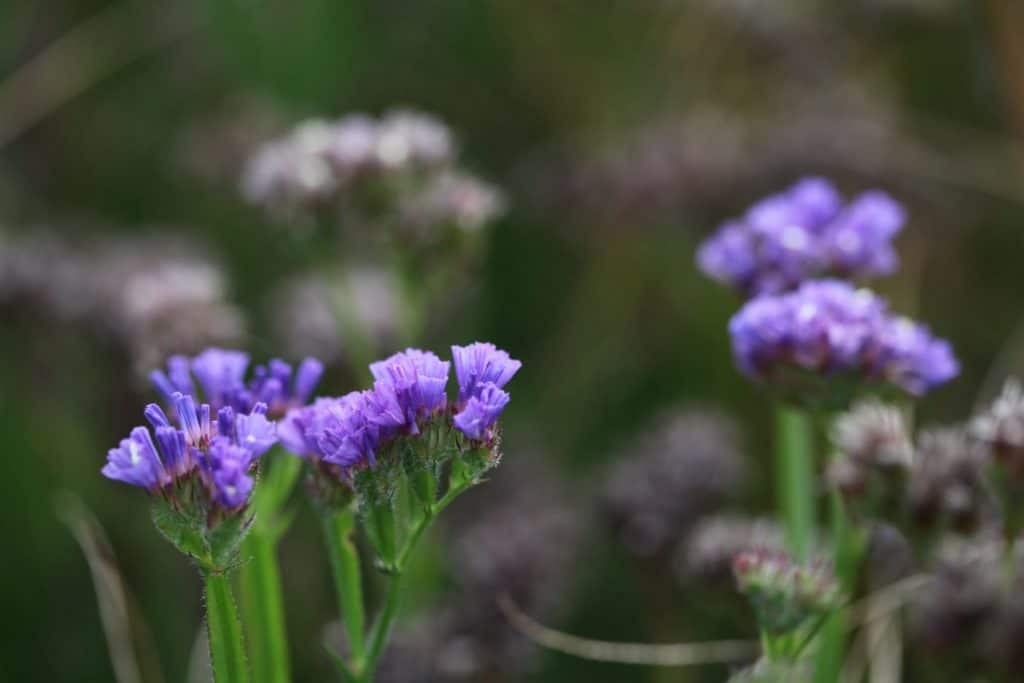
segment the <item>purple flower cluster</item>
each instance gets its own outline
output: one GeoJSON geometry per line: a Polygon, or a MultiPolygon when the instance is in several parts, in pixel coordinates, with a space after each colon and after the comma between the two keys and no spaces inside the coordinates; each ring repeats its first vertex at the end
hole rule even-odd
{"type": "Polygon", "coordinates": [[[227,405],[238,411],[250,412],[257,403],[267,404],[270,416],[282,417],[289,409],[306,405],[323,373],[323,364],[315,358],[305,358],[294,372],[292,366],[280,359],[272,359],[264,366],[256,366],[249,381],[244,380],[251,361],[249,355],[242,351],[211,348],[190,359],[184,356],[172,356],[167,363],[167,371],[155,370],[150,374],[151,382],[170,407],[174,407],[174,393],[197,396],[194,376],[208,401],[215,411],[227,405]]]}
{"type": "Polygon", "coordinates": [[[824,276],[866,278],[892,273],[899,264],[891,242],[906,221],[904,208],[880,190],[866,192],[844,205],[842,198],[830,182],[820,178],[806,178],[782,193],[762,199],[751,207],[743,218],[728,221],[700,246],[697,257],[699,267],[711,278],[731,286],[749,296],[785,292],[807,280],[824,276]]]}
{"type": "Polygon", "coordinates": [[[517,372],[522,364],[490,343],[475,343],[464,347],[452,346],[452,354],[459,387],[458,399],[451,403],[446,394],[450,364],[428,351],[408,349],[369,366],[376,381],[371,389],[355,391],[338,398],[320,398],[307,407],[291,411],[279,427],[282,444],[296,454],[339,467],[343,474],[355,468],[376,466],[378,455],[400,438],[415,438],[427,430],[448,428],[447,417],[465,440],[474,445],[492,446],[496,438],[495,425],[510,396],[501,389],[517,372]]]}
{"type": "Polygon", "coordinates": [[[168,361],[167,372],[154,371],[151,376],[154,384],[165,400],[174,420],[156,403],[147,404],[144,414],[152,429],[138,426],[110,452],[102,472],[106,477],[174,498],[178,489],[195,482],[213,507],[228,510],[240,509],[248,502],[254,483],[251,473],[258,458],[278,441],[276,425],[270,418],[272,409],[279,414],[308,400],[322,372],[322,366],[315,359],[308,359],[301,364],[293,379],[292,367],[276,358],[266,366],[258,366],[247,384],[244,378],[250,357],[243,352],[213,348],[191,359],[177,355],[168,361]],[[207,402],[198,402],[193,374],[205,393],[207,402]]]}
{"type": "Polygon", "coordinates": [[[836,375],[849,374],[860,378],[884,380],[914,395],[921,395],[956,376],[960,368],[949,344],[932,336],[927,327],[888,312],[885,301],[871,292],[837,280],[805,282],[796,291],[781,295],[757,297],[747,303],[730,321],[729,328],[735,358],[741,370],[750,376],[767,380],[789,370],[802,370],[817,374],[836,375]]]}

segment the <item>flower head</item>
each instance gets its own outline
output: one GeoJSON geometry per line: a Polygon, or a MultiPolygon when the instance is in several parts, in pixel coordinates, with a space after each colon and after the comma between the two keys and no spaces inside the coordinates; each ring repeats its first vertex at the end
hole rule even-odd
{"type": "Polygon", "coordinates": [[[891,243],[905,221],[904,209],[886,194],[876,191],[864,193],[845,206],[839,194],[828,181],[820,178],[806,178],[783,193],[766,198],[753,205],[742,219],[728,221],[700,246],[697,258],[699,267],[710,277],[733,287],[750,296],[783,292],[807,280],[827,275],[850,277],[872,277],[891,273],[897,268],[898,260],[891,243]]]}
{"type": "Polygon", "coordinates": [[[858,289],[843,281],[826,280],[803,283],[796,291],[779,295],[757,297],[746,304],[730,321],[729,327],[736,363],[745,374],[760,379],[780,379],[783,374],[842,375],[888,382],[913,395],[921,395],[955,377],[960,369],[949,344],[933,336],[925,326],[888,313],[885,301],[868,290],[858,289]]]}
{"type": "Polygon", "coordinates": [[[421,421],[432,417],[444,408],[446,401],[445,391],[448,381],[450,363],[441,361],[435,354],[417,349],[410,348],[387,359],[370,364],[370,369],[382,393],[387,398],[393,396],[403,416],[403,423],[413,435],[418,433],[421,421]]]}
{"type": "Polygon", "coordinates": [[[849,412],[843,414],[835,421],[832,431],[832,440],[839,450],[859,465],[886,468],[908,468],[912,462],[914,451],[907,423],[901,411],[896,407],[873,401],[857,403],[849,412]]]}
{"type": "Polygon", "coordinates": [[[493,449],[497,442],[495,425],[510,396],[500,388],[509,381],[521,365],[492,344],[477,343],[466,347],[453,347],[453,355],[460,386],[460,401],[450,403],[446,394],[450,365],[431,352],[411,348],[369,365],[375,380],[373,388],[353,392],[337,398],[320,398],[307,406],[291,410],[280,424],[278,433],[286,449],[309,460],[318,468],[350,483],[358,470],[377,467],[380,454],[386,454],[391,465],[396,444],[413,444],[423,458],[439,458],[450,448],[493,449]],[[465,437],[465,441],[454,441],[457,433],[465,437]]]}
{"type": "Polygon", "coordinates": [[[148,429],[144,427],[135,427],[127,439],[122,439],[118,447],[109,451],[107,463],[102,469],[103,476],[154,491],[158,489],[168,481],[168,474],[148,429]]]}
{"type": "Polygon", "coordinates": [[[1017,478],[1024,476],[1024,392],[1019,381],[1011,380],[1006,383],[1001,394],[986,411],[974,418],[970,425],[971,436],[990,450],[996,462],[1005,465],[1010,473],[1017,478]]]}
{"type": "Polygon", "coordinates": [[[236,413],[229,405],[219,410],[216,421],[211,419],[211,408],[209,404],[196,405],[191,396],[175,393],[174,403],[179,425],[174,425],[160,406],[153,404],[146,406],[145,415],[156,434],[155,443],[148,428],[137,426],[118,448],[111,450],[102,473],[109,478],[144,488],[155,494],[170,492],[191,481],[197,481],[206,493],[208,504],[225,509],[236,509],[246,503],[253,484],[250,472],[255,461],[277,441],[275,424],[267,419],[265,404],[257,404],[250,413],[236,413]]]}
{"type": "Polygon", "coordinates": [[[253,367],[251,380],[245,379],[250,362],[249,354],[241,351],[216,348],[209,348],[193,358],[173,356],[168,360],[167,371],[155,370],[150,373],[151,382],[169,406],[177,410],[175,393],[193,398],[199,396],[192,378],[196,378],[206,400],[212,410],[216,411],[228,406],[239,412],[250,412],[259,403],[266,404],[270,415],[280,417],[290,409],[308,402],[323,372],[323,364],[315,358],[306,358],[293,373],[292,365],[275,358],[265,365],[253,367]]]}
{"type": "Polygon", "coordinates": [[[908,497],[911,511],[916,522],[926,528],[942,529],[948,526],[958,531],[969,532],[978,527],[988,511],[989,499],[984,477],[985,453],[971,442],[966,431],[958,427],[928,429],[919,435],[915,460],[909,475],[908,497]]]}
{"type": "Polygon", "coordinates": [[[765,631],[774,635],[788,633],[800,628],[816,617],[823,616],[841,604],[842,594],[830,568],[822,563],[803,566],[793,563],[785,554],[764,550],[751,550],[740,553],[733,559],[733,569],[739,590],[750,599],[757,613],[760,625],[765,631]]]}
{"type": "Polygon", "coordinates": [[[461,411],[454,416],[453,421],[456,427],[470,439],[480,441],[487,440],[488,432],[495,423],[503,410],[510,400],[509,394],[500,389],[492,381],[480,385],[478,394],[471,396],[461,411]]]}
{"type": "Polygon", "coordinates": [[[511,358],[507,352],[496,348],[494,344],[477,342],[466,346],[451,346],[452,355],[459,387],[458,402],[461,407],[472,396],[478,396],[486,383],[491,383],[500,389],[506,385],[521,367],[521,362],[511,358]]]}

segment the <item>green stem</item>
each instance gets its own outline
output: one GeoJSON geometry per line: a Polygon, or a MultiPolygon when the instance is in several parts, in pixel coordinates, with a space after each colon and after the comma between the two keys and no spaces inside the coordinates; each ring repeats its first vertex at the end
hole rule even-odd
{"type": "Polygon", "coordinates": [[[788,549],[796,560],[803,562],[808,559],[813,538],[815,514],[814,505],[815,486],[814,475],[814,439],[812,422],[806,414],[799,410],[781,404],[776,410],[776,485],[777,499],[784,525],[788,549]]]}
{"type": "Polygon", "coordinates": [[[352,538],[355,528],[355,517],[351,508],[346,509],[323,516],[324,532],[341,615],[347,633],[353,671],[360,671],[364,662],[365,650],[364,632],[365,626],[365,617],[359,555],[352,538]]]}
{"type": "Polygon", "coordinates": [[[240,567],[240,584],[242,595],[242,613],[245,622],[254,683],[285,683],[290,680],[289,656],[281,581],[276,558],[276,538],[260,529],[253,529],[243,544],[242,555],[250,560],[240,567]]]}
{"type": "Polygon", "coordinates": [[[388,640],[394,620],[397,615],[401,597],[404,571],[414,551],[423,535],[430,527],[438,515],[457,497],[471,486],[472,482],[467,481],[452,487],[442,499],[425,511],[410,532],[395,562],[394,571],[389,577],[389,585],[384,605],[374,623],[369,638],[365,663],[360,680],[368,682],[372,680],[379,658],[388,640]]]}
{"type": "MultiPolygon", "coordinates": [[[[834,549],[834,565],[836,577],[840,588],[850,601],[855,597],[856,584],[866,540],[864,530],[856,526],[847,516],[841,493],[833,491],[830,499],[831,527],[834,549]]],[[[841,608],[829,617],[822,630],[822,638],[815,669],[815,683],[834,683],[839,680],[845,654],[850,625],[848,612],[841,608]]]]}
{"type": "Polygon", "coordinates": [[[241,623],[239,619],[228,576],[224,573],[206,572],[204,576],[207,617],[207,629],[211,661],[215,683],[248,683],[249,677],[245,657],[241,623]]]}
{"type": "Polygon", "coordinates": [[[263,457],[264,467],[253,501],[255,516],[252,528],[243,544],[241,554],[246,561],[240,566],[240,580],[242,612],[249,649],[253,678],[256,683],[285,683],[290,680],[289,654],[282,587],[276,555],[278,541],[291,519],[281,515],[301,471],[302,461],[276,448],[263,457]]]}

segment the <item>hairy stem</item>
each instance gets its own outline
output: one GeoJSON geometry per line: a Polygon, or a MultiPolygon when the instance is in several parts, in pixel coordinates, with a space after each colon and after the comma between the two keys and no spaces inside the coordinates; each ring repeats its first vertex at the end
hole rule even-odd
{"type": "Polygon", "coordinates": [[[245,656],[241,625],[228,576],[224,573],[206,572],[204,575],[207,618],[207,629],[211,661],[215,683],[248,683],[249,679],[245,656]]]}
{"type": "Polygon", "coordinates": [[[365,613],[359,557],[352,537],[355,529],[355,517],[351,508],[344,509],[324,516],[323,521],[325,538],[334,579],[341,617],[347,633],[352,669],[357,672],[362,669],[365,656],[365,613]]]}
{"type": "Polygon", "coordinates": [[[281,581],[276,558],[277,539],[259,529],[254,529],[244,541],[242,555],[250,559],[240,569],[243,615],[245,622],[254,683],[287,683],[290,679],[289,655],[281,581]]]}

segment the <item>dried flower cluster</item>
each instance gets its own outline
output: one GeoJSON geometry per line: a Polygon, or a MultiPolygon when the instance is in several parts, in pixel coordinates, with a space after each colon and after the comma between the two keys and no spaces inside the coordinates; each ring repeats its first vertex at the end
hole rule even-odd
{"type": "Polygon", "coordinates": [[[445,225],[472,231],[490,222],[503,211],[504,202],[497,190],[456,167],[455,141],[449,128],[431,116],[409,111],[394,111],[378,119],[363,115],[350,115],[333,122],[314,120],[303,122],[284,137],[265,144],[249,162],[242,178],[242,192],[246,199],[285,219],[329,216],[345,222],[372,223],[382,217],[410,237],[433,242],[445,225]]]}
{"type": "Polygon", "coordinates": [[[743,484],[744,468],[737,427],[722,415],[698,410],[670,411],[660,416],[618,457],[606,476],[603,506],[618,530],[622,540],[631,551],[640,556],[655,555],[673,546],[700,517],[710,513],[734,496],[743,484]]]}
{"type": "Polygon", "coordinates": [[[807,566],[795,564],[786,555],[761,549],[755,549],[741,553],[734,558],[733,567],[739,590],[751,601],[762,629],[773,636],[791,633],[826,615],[840,605],[843,597],[830,567],[820,563],[807,566]]]}
{"type": "Polygon", "coordinates": [[[82,245],[48,231],[24,237],[1,236],[4,242],[0,255],[0,301],[24,302],[60,322],[85,323],[127,347],[139,368],[152,367],[172,353],[198,350],[211,343],[238,342],[245,330],[244,314],[229,300],[226,278],[219,264],[196,246],[180,240],[152,239],[103,239],[82,245]]]}

